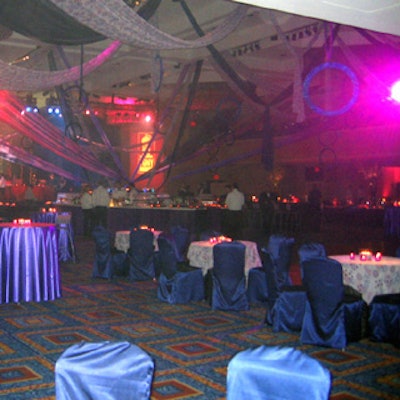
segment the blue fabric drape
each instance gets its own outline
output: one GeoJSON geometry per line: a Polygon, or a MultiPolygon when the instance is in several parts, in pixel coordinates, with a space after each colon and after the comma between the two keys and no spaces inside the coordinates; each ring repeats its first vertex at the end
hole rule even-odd
{"type": "Polygon", "coordinates": [[[129,267],[129,279],[136,281],[151,280],[155,278],[154,253],[154,233],[147,229],[141,229],[133,228],[130,233],[130,246],[128,251],[129,267]]]}
{"type": "Polygon", "coordinates": [[[212,309],[231,310],[247,310],[249,307],[246,292],[246,283],[244,271],[245,259],[245,245],[239,242],[223,242],[214,246],[213,251],[214,266],[211,271],[212,277],[212,309]]]}
{"type": "Polygon", "coordinates": [[[360,339],[362,335],[362,323],[363,313],[366,306],[365,302],[361,300],[350,301],[347,305],[345,302],[343,281],[342,280],[342,266],[338,261],[327,258],[317,258],[303,261],[304,283],[307,293],[307,299],[305,312],[301,334],[301,342],[305,344],[311,344],[343,349],[347,346],[347,342],[360,339]]]}
{"type": "Polygon", "coordinates": [[[160,269],[161,271],[158,284],[157,295],[160,300],[171,304],[186,303],[193,301],[199,301],[203,300],[205,296],[204,281],[201,268],[190,271],[178,271],[178,262],[173,244],[167,237],[161,235],[158,239],[160,269]]]}
{"type": "Polygon", "coordinates": [[[111,233],[105,228],[101,226],[96,226],[92,232],[92,236],[95,242],[95,258],[93,264],[93,268],[92,277],[110,279],[115,275],[127,275],[127,255],[121,251],[112,252],[111,239],[111,233]]]}
{"type": "Polygon", "coordinates": [[[96,343],[81,342],[70,347],[60,356],[55,365],[55,378],[56,400],[145,400],[149,399],[154,370],[154,363],[148,354],[138,347],[127,342],[106,342],[96,343]]]}
{"type": "Polygon", "coordinates": [[[331,377],[328,369],[322,366],[319,361],[298,350],[287,347],[273,347],[261,346],[254,349],[247,349],[236,354],[229,362],[227,376],[227,400],[242,400],[246,399],[257,400],[328,400],[331,386],[331,377]]]}

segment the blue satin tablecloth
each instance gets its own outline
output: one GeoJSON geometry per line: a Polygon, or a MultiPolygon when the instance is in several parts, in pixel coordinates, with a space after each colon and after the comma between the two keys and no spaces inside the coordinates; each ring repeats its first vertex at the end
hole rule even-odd
{"type": "Polygon", "coordinates": [[[58,256],[57,231],[54,224],[40,223],[34,223],[22,225],[9,223],[0,224],[0,303],[7,303],[27,301],[48,301],[61,297],[61,286],[58,256]]]}

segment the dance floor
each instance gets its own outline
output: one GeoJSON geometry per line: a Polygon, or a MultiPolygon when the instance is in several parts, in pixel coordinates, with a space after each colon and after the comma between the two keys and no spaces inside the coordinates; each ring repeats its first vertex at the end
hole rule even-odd
{"type": "MultiPolygon", "coordinates": [[[[0,399],[50,400],[55,398],[54,369],[56,361],[63,351],[72,345],[84,341],[128,341],[139,346],[153,358],[155,363],[155,374],[152,387],[152,399],[224,399],[226,395],[226,368],[230,359],[239,351],[262,345],[295,347],[314,357],[330,370],[333,382],[330,400],[376,400],[400,398],[400,349],[389,344],[375,343],[366,338],[357,343],[351,343],[344,351],[300,344],[298,335],[274,332],[262,323],[266,311],[262,305],[254,305],[247,312],[232,312],[212,311],[206,302],[183,305],[168,305],[157,300],[155,282],[132,282],[122,279],[109,282],[104,280],[91,278],[91,265],[93,258],[94,248],[92,240],[79,237],[77,241],[79,263],[61,264],[63,297],[53,302],[11,304],[0,305],[0,399]]],[[[350,245],[344,239],[342,245],[350,245]]]]}

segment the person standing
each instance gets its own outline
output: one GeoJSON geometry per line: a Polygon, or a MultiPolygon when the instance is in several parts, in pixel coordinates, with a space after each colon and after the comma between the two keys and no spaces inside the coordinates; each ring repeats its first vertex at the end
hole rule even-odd
{"type": "Polygon", "coordinates": [[[238,184],[234,183],[231,191],[227,195],[225,200],[225,204],[227,208],[226,229],[226,234],[230,237],[235,240],[242,238],[243,216],[243,208],[245,204],[245,197],[243,193],[239,189],[238,184]]]}
{"type": "Polygon", "coordinates": [[[93,191],[92,197],[94,210],[94,214],[95,226],[102,226],[107,228],[108,209],[110,201],[110,196],[104,182],[100,181],[97,186],[93,191]]]}
{"type": "Polygon", "coordinates": [[[91,187],[87,186],[84,190],[80,200],[83,214],[83,226],[84,236],[90,236],[92,231],[94,227],[93,202],[92,195],[92,191],[91,187]]]}

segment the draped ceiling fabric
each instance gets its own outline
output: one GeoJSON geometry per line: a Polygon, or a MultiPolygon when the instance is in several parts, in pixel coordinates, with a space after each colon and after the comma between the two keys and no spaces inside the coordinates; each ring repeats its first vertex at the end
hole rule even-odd
{"type": "Polygon", "coordinates": [[[38,91],[52,88],[78,79],[82,76],[86,75],[93,71],[111,57],[121,46],[121,42],[115,41],[100,54],[81,66],[75,66],[65,70],[55,71],[31,70],[14,65],[10,65],[0,60],[0,89],[14,91],[38,91]]]}
{"type": "Polygon", "coordinates": [[[55,5],[59,7],[64,11],[82,24],[87,26],[111,39],[118,40],[128,45],[142,47],[149,49],[190,49],[203,47],[216,42],[222,39],[228,35],[236,28],[247,13],[248,7],[240,5],[216,28],[202,37],[194,40],[184,40],[161,31],[154,26],[147,22],[126,4],[120,0],[49,0],[55,5]]]}
{"type": "MultiPolygon", "coordinates": [[[[150,0],[136,12],[121,0],[39,0],[32,2],[21,0],[5,0],[0,3],[0,24],[19,33],[46,43],[61,45],[80,45],[106,39],[115,39],[102,53],[81,65],[55,71],[27,69],[0,61],[0,90],[19,91],[36,91],[45,90],[81,79],[112,57],[123,44],[151,49],[193,49],[207,46],[224,38],[236,28],[247,13],[248,7],[240,5],[214,30],[195,40],[184,40],[161,31],[147,22],[160,4],[160,0],[150,0]]],[[[10,103],[0,110],[0,120],[30,139],[62,158],[75,164],[113,179],[121,179],[121,172],[116,172],[99,162],[93,154],[72,140],[67,138],[56,128],[39,115],[19,115],[23,105],[6,92],[0,92],[2,100],[10,103]]],[[[20,161],[45,170],[51,170],[70,179],[69,171],[61,171],[58,167],[51,168],[49,162],[27,152],[20,151],[4,140],[2,140],[10,158],[14,155],[20,161]]]]}
{"type": "MultiPolygon", "coordinates": [[[[66,137],[62,131],[61,131],[39,114],[32,113],[28,113],[21,115],[21,109],[23,109],[23,104],[9,93],[5,91],[0,91],[0,102],[2,105],[0,108],[0,121],[5,123],[14,129],[19,133],[30,139],[34,142],[49,150],[61,158],[80,166],[85,169],[116,180],[120,179],[119,174],[99,161],[87,148],[81,146],[74,141],[66,137]]],[[[27,159],[22,161],[34,165],[32,160],[27,159]]]]}
{"type": "Polygon", "coordinates": [[[38,39],[43,42],[60,45],[75,45],[91,43],[106,39],[104,36],[79,23],[50,2],[49,0],[36,0],[32,1],[20,0],[1,0],[0,5],[0,24],[1,24],[25,36],[38,39]]]}

